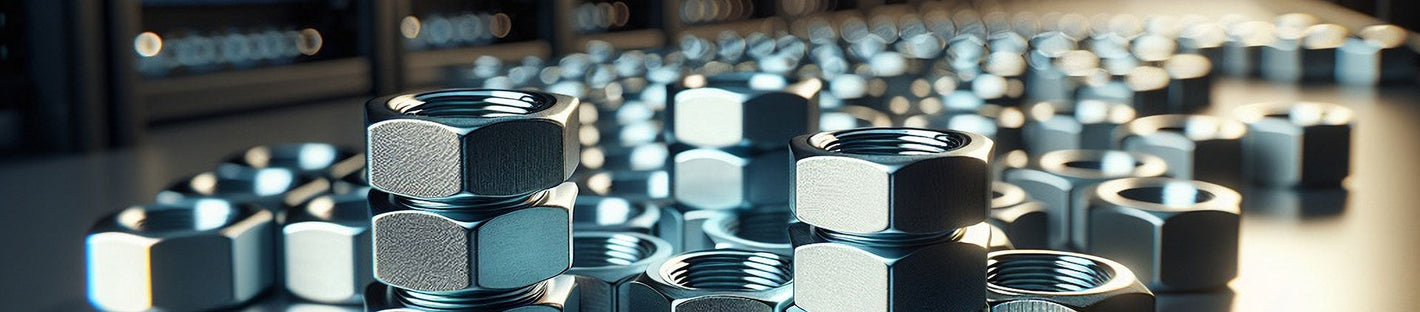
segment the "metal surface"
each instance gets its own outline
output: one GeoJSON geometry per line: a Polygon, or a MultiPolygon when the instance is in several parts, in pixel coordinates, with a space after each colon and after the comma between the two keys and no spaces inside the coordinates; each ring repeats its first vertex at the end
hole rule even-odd
{"type": "Polygon", "coordinates": [[[620,288],[625,297],[618,311],[635,312],[655,312],[672,311],[695,312],[730,311],[753,311],[780,312],[788,308],[793,298],[791,263],[788,257],[767,253],[728,249],[684,253],[653,264],[648,270],[620,288]]]}
{"type": "Polygon", "coordinates": [[[773,253],[792,257],[793,251],[787,229],[788,224],[794,221],[793,213],[784,206],[774,206],[772,207],[752,207],[746,210],[725,214],[719,214],[704,222],[702,230],[713,249],[738,249],[773,253]]]}
{"type": "Polygon", "coordinates": [[[372,273],[371,252],[370,210],[366,195],[367,189],[350,194],[321,196],[285,212],[281,233],[284,250],[282,261],[285,287],[292,295],[316,302],[340,304],[360,303],[365,286],[374,281],[372,273]]]}
{"type": "Polygon", "coordinates": [[[1353,111],[1348,107],[1334,104],[1311,102],[1290,103],[1263,103],[1239,107],[1234,112],[1237,118],[1248,124],[1248,133],[1244,138],[1244,155],[1248,175],[1256,183],[1273,186],[1339,187],[1344,179],[1350,175],[1352,136],[1355,119],[1353,111]]]}
{"type": "Polygon", "coordinates": [[[1142,282],[1155,292],[1169,292],[1212,289],[1226,284],[1237,275],[1237,246],[1239,232],[1241,196],[1236,192],[1218,185],[1204,182],[1164,178],[1130,178],[1107,181],[1096,186],[1088,197],[1086,210],[1087,216],[1083,250],[1091,254],[1121,262],[1130,268],[1142,282]]]}
{"type": "Polygon", "coordinates": [[[815,228],[807,223],[794,223],[788,229],[795,246],[794,259],[795,304],[809,311],[975,311],[984,303],[985,259],[991,237],[991,225],[984,223],[939,235],[914,238],[909,241],[877,240],[854,240],[848,236],[815,228]]]}
{"type": "Polygon", "coordinates": [[[1149,177],[1160,176],[1166,173],[1166,163],[1156,156],[1134,152],[1098,150],[1063,150],[1044,154],[1034,160],[1030,167],[1006,169],[1002,180],[1020,187],[1033,198],[1042,202],[1050,209],[1048,228],[1049,245],[1052,249],[1067,250],[1084,245],[1080,239],[1084,233],[1080,228],[1084,221],[1082,210],[1086,192],[1097,183],[1113,179],[1129,177],[1149,177]]]}
{"type": "Polygon", "coordinates": [[[574,234],[573,240],[574,246],[573,265],[566,274],[578,276],[579,292],[582,312],[607,312],[616,311],[621,297],[620,288],[631,279],[646,272],[651,265],[665,260],[672,255],[671,245],[660,238],[640,233],[629,233],[581,231],[574,234]]]}
{"type": "Polygon", "coordinates": [[[1034,200],[1024,190],[1017,186],[1000,181],[992,183],[992,191],[991,208],[987,222],[1000,229],[1010,240],[1016,248],[1027,249],[1042,249],[1047,247],[1049,240],[1048,224],[1050,212],[1044,203],[1034,200]]]}
{"type": "Polygon", "coordinates": [[[1066,252],[1042,250],[1016,250],[990,253],[988,260],[988,300],[991,312],[1138,312],[1155,311],[1155,296],[1125,266],[1107,259],[1089,255],[1066,252]]]}
{"type": "Polygon", "coordinates": [[[1174,178],[1200,180],[1235,188],[1247,182],[1243,177],[1243,138],[1248,128],[1240,122],[1232,119],[1200,115],[1157,115],[1138,119],[1121,126],[1114,134],[1114,145],[1117,149],[1151,154],[1162,158],[1167,165],[1167,175],[1174,178]]]}

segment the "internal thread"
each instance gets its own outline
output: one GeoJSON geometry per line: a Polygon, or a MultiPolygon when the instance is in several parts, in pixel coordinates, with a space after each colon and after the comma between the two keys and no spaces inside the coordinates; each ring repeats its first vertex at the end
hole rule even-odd
{"type": "Polygon", "coordinates": [[[829,240],[840,241],[872,246],[914,246],[949,241],[955,241],[961,239],[965,234],[965,229],[956,229],[952,231],[920,234],[916,233],[877,233],[866,235],[842,233],[815,227],[813,232],[818,236],[829,240]]]}
{"type": "Polygon", "coordinates": [[[588,236],[574,237],[573,266],[581,268],[619,266],[627,266],[643,260],[649,257],[657,251],[656,245],[649,241],[630,235],[611,235],[609,236],[588,236]]]}
{"type": "Polygon", "coordinates": [[[395,288],[394,290],[398,300],[406,306],[415,307],[437,311],[466,311],[474,309],[481,310],[499,311],[532,303],[542,296],[546,291],[546,280],[538,283],[521,288],[499,291],[481,291],[453,294],[441,294],[425,293],[395,288]]]}
{"type": "Polygon", "coordinates": [[[740,238],[757,242],[781,244],[790,243],[787,228],[792,215],[786,211],[777,211],[773,212],[758,212],[738,214],[727,226],[729,232],[740,238]]]}
{"type": "Polygon", "coordinates": [[[543,110],[556,101],[549,96],[535,93],[504,90],[445,90],[417,94],[410,97],[399,97],[392,100],[387,104],[390,108],[403,114],[410,115],[448,117],[495,117],[524,115],[543,110]]]}
{"type": "Polygon", "coordinates": [[[1107,284],[1116,274],[1106,265],[1090,259],[1075,256],[1052,254],[1011,254],[995,256],[988,260],[987,273],[988,283],[1015,289],[1046,292],[1075,292],[1088,290],[1107,284]]]}
{"type": "Polygon", "coordinates": [[[785,257],[769,253],[722,249],[688,254],[665,264],[670,270],[665,272],[667,281],[686,288],[726,291],[756,291],[776,288],[787,284],[792,280],[791,261],[785,257]]]}
{"type": "Polygon", "coordinates": [[[946,152],[958,149],[968,144],[971,140],[966,136],[960,133],[908,128],[863,128],[831,132],[825,132],[812,136],[810,140],[813,145],[826,151],[867,155],[926,155],[946,152]]]}
{"type": "Polygon", "coordinates": [[[529,207],[545,203],[549,190],[544,190],[526,196],[506,197],[443,198],[439,199],[420,199],[401,196],[389,196],[392,203],[400,206],[418,210],[429,210],[450,213],[469,214],[473,215],[500,212],[513,209],[529,207]]]}

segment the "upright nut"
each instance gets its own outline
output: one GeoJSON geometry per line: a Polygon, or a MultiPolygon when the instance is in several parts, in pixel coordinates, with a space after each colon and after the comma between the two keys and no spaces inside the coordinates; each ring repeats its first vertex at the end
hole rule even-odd
{"type": "Polygon", "coordinates": [[[1224,286],[1237,275],[1241,195],[1236,192],[1221,186],[1204,182],[1163,178],[1130,178],[1108,181],[1097,185],[1089,201],[1088,252],[1119,261],[1138,274],[1139,278],[1152,289],[1161,291],[1198,290],[1224,286]]]}
{"type": "Polygon", "coordinates": [[[1103,258],[1089,255],[1059,251],[1039,250],[1013,250],[993,252],[989,255],[987,267],[988,281],[987,286],[990,312],[1025,312],[1040,311],[1063,312],[1138,312],[1155,311],[1155,296],[1133,274],[1125,265],[1103,258]]]}
{"type": "Polygon", "coordinates": [[[768,253],[729,249],[722,249],[686,253],[652,264],[645,273],[622,285],[619,311],[642,312],[752,311],[781,312],[788,308],[793,300],[792,267],[788,257],[768,253]]]}
{"type": "Polygon", "coordinates": [[[584,231],[629,232],[648,234],[655,234],[662,217],[662,211],[657,205],[642,201],[633,201],[618,197],[610,197],[590,195],[577,197],[573,211],[573,232],[580,233],[584,231]]]}
{"type": "Polygon", "coordinates": [[[577,276],[562,275],[521,288],[505,292],[499,292],[465,298],[457,297],[442,297],[405,290],[381,283],[371,283],[365,291],[365,311],[376,312],[468,311],[542,312],[575,312],[584,311],[581,305],[579,294],[583,286],[577,276]]]}
{"type": "Polygon", "coordinates": [[[797,305],[809,311],[852,311],[875,312],[902,311],[979,311],[984,303],[985,259],[990,241],[991,226],[985,223],[896,245],[880,245],[873,241],[823,230],[804,223],[790,225],[790,236],[795,246],[795,300],[797,305]]]}
{"type": "Polygon", "coordinates": [[[633,278],[647,271],[651,264],[662,261],[671,256],[672,252],[670,244],[658,238],[640,233],[624,233],[587,231],[574,234],[574,264],[566,274],[578,276],[580,302],[582,307],[582,312],[608,312],[617,311],[617,299],[621,297],[617,291],[633,278]]]}
{"type": "Polygon", "coordinates": [[[1039,155],[1058,150],[1087,149],[1107,149],[1111,143],[1112,134],[1118,126],[1135,119],[1135,110],[1127,104],[1095,100],[1083,100],[1078,102],[1062,101],[1052,101],[1036,103],[1026,109],[1028,120],[1024,128],[1023,135],[1027,151],[1032,155],[1039,155]]]}
{"type": "Polygon", "coordinates": [[[1167,165],[1167,175],[1181,179],[1194,179],[1238,188],[1243,182],[1241,175],[1243,160],[1242,140],[1248,128],[1238,120],[1202,115],[1157,115],[1138,119],[1120,127],[1115,135],[1116,147],[1122,150],[1139,152],[1160,156],[1167,165]]]}
{"type": "Polygon", "coordinates": [[[913,234],[938,233],[972,225],[984,221],[989,203],[991,173],[989,161],[993,145],[992,141],[980,135],[949,130],[943,131],[907,128],[862,128],[800,136],[789,142],[794,161],[792,206],[799,220],[828,230],[856,234],[899,233],[913,234]]]}
{"type": "Polygon", "coordinates": [[[779,148],[788,138],[817,130],[817,106],[812,99],[822,86],[818,80],[809,80],[790,85],[780,77],[779,83],[764,87],[755,77],[766,77],[770,75],[746,76],[737,73],[720,76],[689,76],[687,85],[698,88],[683,90],[675,93],[673,105],[668,106],[666,127],[673,142],[699,147],[716,148],[738,146],[746,146],[754,148],[779,148]]]}
{"type": "Polygon", "coordinates": [[[788,201],[790,168],[788,151],[783,149],[757,150],[742,148],[725,149],[709,148],[694,148],[678,144],[674,148],[670,169],[672,195],[680,204],[700,209],[726,210],[745,205],[770,204],[783,204],[788,201]]]}
{"type": "Polygon", "coordinates": [[[318,197],[300,206],[287,210],[285,224],[282,228],[285,286],[291,294],[307,300],[324,303],[347,304],[361,302],[364,288],[373,281],[370,247],[371,243],[369,206],[366,194],[362,193],[330,195],[318,197]]]}
{"type": "Polygon", "coordinates": [[[555,276],[567,270],[571,264],[571,213],[576,195],[576,186],[570,182],[539,193],[523,201],[504,203],[485,203],[484,207],[500,208],[474,212],[449,210],[439,211],[409,208],[410,199],[391,195],[380,191],[371,191],[372,228],[374,275],[380,281],[398,288],[426,293],[456,293],[479,290],[521,288],[555,276]]]}
{"type": "Polygon", "coordinates": [[[1016,248],[1035,249],[1047,248],[1049,240],[1048,232],[1049,210],[1045,204],[1031,199],[1029,194],[1017,186],[1002,182],[993,182],[990,218],[987,221],[1004,232],[1016,248]]]}
{"type": "Polygon", "coordinates": [[[1066,150],[1047,153],[1035,159],[1029,167],[1008,169],[1004,174],[1004,181],[1018,186],[1033,198],[1042,202],[1050,209],[1048,229],[1049,245],[1052,249],[1081,249],[1084,245],[1084,199],[1089,188],[1103,181],[1127,177],[1153,177],[1165,175],[1167,166],[1161,158],[1151,155],[1134,152],[1095,150],[1066,150]]]}
{"type": "Polygon", "coordinates": [[[1350,172],[1351,135],[1354,119],[1352,109],[1335,104],[1311,102],[1265,103],[1242,106],[1235,109],[1235,116],[1248,125],[1248,132],[1243,141],[1246,173],[1255,182],[1271,186],[1333,187],[1340,185],[1350,172]]]}
{"type": "Polygon", "coordinates": [[[577,134],[580,127],[576,114],[578,99],[563,95],[521,91],[474,89],[450,89],[376,98],[366,104],[369,181],[373,188],[392,194],[419,199],[476,197],[512,197],[523,196],[556,186],[569,178],[577,166],[580,147],[577,134]]]}
{"type": "Polygon", "coordinates": [[[229,157],[219,165],[219,169],[231,166],[253,168],[278,168],[292,171],[302,176],[319,177],[336,180],[359,171],[365,166],[365,159],[364,155],[336,145],[324,143],[285,143],[256,146],[250,148],[229,157]]]}
{"type": "Polygon", "coordinates": [[[1372,25],[1361,29],[1357,34],[1359,38],[1351,38],[1338,49],[1336,73],[1339,82],[1352,85],[1370,85],[1380,83],[1392,83],[1414,81],[1416,69],[1414,65],[1418,54],[1406,44],[1409,37],[1408,30],[1394,25],[1372,25]]]}
{"type": "Polygon", "coordinates": [[[274,218],[272,213],[257,207],[216,199],[196,199],[174,203],[131,207],[102,219],[91,228],[85,240],[87,263],[88,299],[97,309],[114,311],[190,311],[216,309],[238,305],[264,292],[274,282],[274,218]]]}
{"type": "Polygon", "coordinates": [[[736,249],[767,252],[788,256],[792,256],[793,250],[787,228],[790,223],[795,221],[792,212],[782,205],[775,207],[752,207],[747,210],[736,211],[732,213],[720,214],[712,217],[702,224],[704,233],[715,249],[736,249]]]}

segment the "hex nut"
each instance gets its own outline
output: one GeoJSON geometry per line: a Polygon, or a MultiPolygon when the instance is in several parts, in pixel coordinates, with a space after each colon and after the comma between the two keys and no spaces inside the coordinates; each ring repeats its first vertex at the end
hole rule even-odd
{"type": "Polygon", "coordinates": [[[664,260],[672,255],[671,244],[658,238],[640,233],[630,233],[579,231],[574,234],[573,266],[566,274],[578,276],[579,291],[581,299],[582,312],[614,312],[618,306],[616,299],[620,297],[617,292],[621,285],[646,271],[651,264],[664,260]]]}
{"type": "Polygon", "coordinates": [[[376,312],[416,312],[439,311],[495,311],[518,312],[577,312],[582,310],[579,293],[582,287],[577,276],[562,275],[525,287],[505,292],[471,294],[464,297],[440,297],[411,292],[381,283],[371,283],[365,291],[365,311],[376,312]]]}
{"type": "Polygon", "coordinates": [[[793,302],[792,264],[788,257],[768,253],[729,249],[720,249],[684,253],[653,264],[645,273],[622,285],[620,311],[635,312],[648,312],[749,311],[782,312],[793,302]]]}
{"type": "Polygon", "coordinates": [[[353,193],[352,194],[320,196],[300,206],[287,210],[285,223],[282,228],[285,286],[290,293],[301,298],[316,302],[339,304],[360,303],[365,286],[374,281],[371,269],[370,211],[366,193],[353,193]]]}
{"type": "Polygon", "coordinates": [[[1084,201],[1088,189],[1097,183],[1118,178],[1133,177],[1154,177],[1164,175],[1167,171],[1166,163],[1157,156],[1135,152],[1096,150],[1064,150],[1044,154],[1037,158],[1026,168],[1012,168],[1004,172],[1004,181],[1018,186],[1033,198],[1045,204],[1049,211],[1048,235],[1050,248],[1060,250],[1081,250],[1084,246],[1084,201]]]}
{"type": "Polygon", "coordinates": [[[1161,157],[1167,165],[1166,175],[1181,179],[1193,179],[1235,187],[1242,186],[1243,138],[1247,131],[1247,126],[1236,120],[1204,115],[1156,115],[1137,119],[1119,128],[1114,135],[1117,149],[1146,153],[1161,157]]]}
{"type": "Polygon", "coordinates": [[[773,253],[786,256],[793,256],[793,247],[790,241],[787,228],[789,223],[795,222],[792,212],[788,210],[786,206],[772,206],[770,207],[752,207],[751,209],[716,215],[707,220],[702,224],[705,235],[714,249],[738,249],[773,253]]]}
{"type": "Polygon", "coordinates": [[[1110,147],[1113,132],[1120,125],[1135,119],[1135,110],[1128,104],[1094,100],[1082,100],[1077,102],[1063,101],[1052,101],[1036,103],[1026,108],[1027,121],[1022,132],[1027,152],[1031,155],[1038,155],[1059,150],[1084,149],[1106,149],[1110,147]]]}
{"type": "Polygon", "coordinates": [[[1202,290],[1225,285],[1237,275],[1241,196],[1237,192],[1218,185],[1204,182],[1163,178],[1126,178],[1099,183],[1089,200],[1088,252],[1115,260],[1127,266],[1151,289],[1158,291],[1202,290]]]}
{"type": "Polygon", "coordinates": [[[1049,210],[1045,204],[1034,200],[1021,188],[1005,182],[993,182],[993,197],[991,203],[991,212],[987,222],[1000,229],[1016,248],[1029,249],[1040,249],[1047,248],[1049,240],[1048,232],[1049,210]]]}
{"type": "Polygon", "coordinates": [[[376,190],[370,192],[371,205],[374,275],[381,282],[403,289],[428,293],[453,293],[477,290],[521,288],[560,274],[571,267],[571,216],[577,189],[571,182],[538,194],[525,201],[507,204],[501,209],[473,212],[436,211],[413,209],[406,206],[406,199],[376,190]]]}
{"type": "Polygon", "coordinates": [[[992,141],[978,134],[947,130],[942,131],[910,128],[863,128],[799,136],[790,142],[790,151],[794,159],[792,208],[801,221],[832,231],[856,234],[892,233],[938,233],[976,224],[985,220],[990,193],[992,141]]]}
{"type": "Polygon", "coordinates": [[[473,197],[477,196],[510,197],[523,196],[554,187],[571,177],[579,162],[578,120],[577,116],[578,99],[565,95],[509,90],[447,89],[435,91],[374,98],[366,104],[369,181],[372,187],[391,194],[420,199],[473,197]]]}
{"type": "Polygon", "coordinates": [[[1381,83],[1413,82],[1415,75],[1414,65],[1417,58],[1417,52],[1405,44],[1409,36],[1406,29],[1393,25],[1373,25],[1363,28],[1357,32],[1358,38],[1349,38],[1338,50],[1336,72],[1338,82],[1351,85],[1372,85],[1381,83]]]}
{"type": "Polygon", "coordinates": [[[955,113],[948,113],[925,122],[927,128],[955,130],[980,134],[989,138],[993,141],[997,156],[1024,148],[1024,130],[1026,122],[1026,115],[1020,108],[988,104],[973,112],[955,113]]]}
{"type": "Polygon", "coordinates": [[[633,201],[618,197],[593,196],[578,196],[573,211],[573,228],[575,233],[580,233],[584,231],[603,232],[630,232],[646,234],[655,234],[661,221],[662,211],[659,206],[651,202],[633,201]]]}
{"type": "Polygon", "coordinates": [[[696,148],[680,145],[672,146],[673,154],[669,170],[672,194],[679,204],[700,209],[724,210],[746,205],[781,204],[788,202],[790,169],[789,152],[783,149],[767,150],[696,148]]]}
{"type": "Polygon", "coordinates": [[[1336,104],[1312,102],[1291,103],[1264,103],[1241,106],[1234,110],[1235,116],[1248,125],[1248,132],[1243,140],[1246,175],[1254,182],[1270,186],[1338,187],[1350,173],[1351,134],[1354,121],[1352,109],[1336,104]]]}
{"type": "Polygon", "coordinates": [[[706,222],[721,215],[734,213],[729,210],[714,210],[694,209],[676,204],[662,205],[661,212],[662,218],[657,230],[657,236],[662,238],[669,242],[676,253],[714,249],[714,244],[704,231],[706,222]]]}
{"type": "Polygon", "coordinates": [[[214,309],[238,305],[264,292],[274,282],[274,213],[255,206],[216,199],[205,198],[172,203],[130,207],[100,220],[89,231],[85,239],[88,288],[88,299],[98,309],[115,311],[189,311],[214,309]]]}
{"type": "Polygon", "coordinates": [[[818,107],[813,95],[821,89],[821,83],[816,80],[809,80],[791,85],[781,82],[776,84],[777,88],[756,86],[757,81],[741,72],[718,76],[691,76],[686,79],[701,77],[700,88],[681,90],[675,94],[673,103],[667,106],[667,128],[673,142],[699,147],[716,148],[738,146],[747,146],[757,148],[780,148],[786,139],[817,130],[818,107]]]}
{"type": "Polygon", "coordinates": [[[1104,258],[1078,253],[1044,250],[1013,250],[993,252],[989,255],[987,267],[988,283],[987,282],[989,312],[1026,312],[1039,311],[1062,312],[1136,312],[1155,311],[1155,296],[1133,274],[1126,266],[1104,258]]]}
{"type": "Polygon", "coordinates": [[[319,177],[335,180],[359,171],[365,166],[365,159],[362,153],[358,153],[350,149],[326,143],[307,142],[309,143],[286,143],[255,146],[228,157],[223,163],[219,164],[219,168],[233,166],[251,168],[278,168],[292,171],[302,176],[319,177]]]}
{"type": "Polygon", "coordinates": [[[295,206],[330,190],[330,180],[300,176],[290,170],[278,168],[258,168],[227,166],[214,171],[205,172],[183,178],[157,193],[154,202],[162,204],[175,204],[196,199],[211,198],[246,204],[254,204],[271,211],[280,211],[288,207],[295,206]]]}
{"type": "Polygon", "coordinates": [[[899,311],[964,311],[981,309],[985,300],[985,262],[990,236],[990,224],[983,223],[929,239],[893,246],[876,246],[871,242],[814,227],[803,222],[790,225],[790,235],[795,247],[794,256],[795,304],[809,311],[853,311],[876,312],[899,311]]]}

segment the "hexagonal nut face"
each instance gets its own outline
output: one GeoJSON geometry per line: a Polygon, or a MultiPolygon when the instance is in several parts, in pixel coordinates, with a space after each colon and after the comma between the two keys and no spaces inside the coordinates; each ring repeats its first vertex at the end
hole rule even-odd
{"type": "Polygon", "coordinates": [[[864,128],[814,134],[797,137],[789,144],[794,161],[792,207],[801,221],[832,231],[859,234],[882,233],[939,233],[985,221],[990,195],[990,160],[993,142],[981,135],[948,130],[944,131],[907,128],[864,128]]]}
{"type": "Polygon", "coordinates": [[[1028,168],[1013,168],[1005,171],[1003,180],[1024,190],[1030,197],[1043,203],[1049,211],[1047,228],[1050,248],[1064,250],[1071,249],[1078,250],[1086,244],[1084,240],[1084,200],[1087,190],[1097,183],[1111,179],[1131,177],[1154,177],[1164,175],[1167,167],[1162,159],[1152,155],[1135,152],[1096,150],[1064,150],[1047,153],[1033,160],[1028,168]]]}
{"type": "Polygon", "coordinates": [[[768,252],[792,257],[793,248],[788,235],[787,228],[789,223],[796,222],[791,211],[785,206],[758,206],[746,210],[717,215],[703,223],[703,231],[714,249],[738,249],[768,252]]]}
{"type": "Polygon", "coordinates": [[[364,287],[372,282],[370,251],[371,244],[369,206],[365,194],[324,195],[287,212],[286,223],[283,227],[285,288],[294,295],[315,302],[344,304],[360,302],[364,287]]]}
{"type": "Polygon", "coordinates": [[[273,283],[274,275],[274,218],[272,213],[254,206],[213,199],[197,199],[178,203],[130,207],[99,221],[90,231],[85,241],[87,261],[88,300],[101,310],[128,311],[164,310],[169,311],[191,311],[215,309],[237,305],[258,295],[273,283]]]}
{"type": "Polygon", "coordinates": [[[1240,121],[1205,115],[1155,115],[1134,120],[1120,127],[1115,134],[1115,146],[1123,150],[1139,152],[1155,155],[1165,160],[1168,168],[1168,176],[1183,179],[1193,179],[1226,185],[1232,187],[1240,186],[1242,182],[1243,149],[1242,142],[1248,128],[1240,121]]]}
{"type": "Polygon", "coordinates": [[[1353,112],[1348,108],[1334,104],[1310,102],[1291,103],[1265,103],[1242,106],[1234,110],[1237,117],[1248,125],[1248,132],[1244,139],[1244,154],[1247,173],[1253,181],[1272,186],[1298,186],[1321,187],[1338,186],[1350,174],[1351,134],[1354,121],[1353,112]]]}
{"type": "Polygon", "coordinates": [[[733,149],[689,148],[685,146],[676,146],[670,171],[672,194],[680,204],[695,208],[721,210],[757,204],[782,204],[788,202],[790,168],[788,150],[753,151],[746,149],[733,149]]]}
{"type": "Polygon", "coordinates": [[[987,285],[989,312],[1125,312],[1154,311],[1155,296],[1123,265],[1107,259],[1083,254],[1045,250],[992,251],[987,262],[988,281],[987,285]]]}
{"type": "Polygon", "coordinates": [[[1237,275],[1241,195],[1224,187],[1204,182],[1161,178],[1129,178],[1109,181],[1098,185],[1089,201],[1088,249],[1090,253],[1118,261],[1129,267],[1145,283],[1154,290],[1197,290],[1225,285],[1237,275]]]}
{"type": "Polygon", "coordinates": [[[450,89],[372,99],[366,106],[369,180],[371,186],[388,193],[415,198],[437,198],[483,196],[507,197],[525,195],[556,186],[570,177],[579,162],[577,99],[569,96],[521,91],[466,89],[450,89]]]}
{"type": "Polygon", "coordinates": [[[618,311],[639,312],[693,312],[728,311],[781,312],[788,308],[793,300],[792,264],[787,257],[768,253],[731,249],[721,249],[694,252],[678,255],[654,264],[643,274],[623,285],[620,290],[621,298],[618,311]]]}
{"type": "Polygon", "coordinates": [[[904,247],[874,247],[861,244],[841,235],[819,229],[801,223],[790,226],[790,230],[795,246],[795,300],[797,305],[809,311],[963,311],[980,309],[985,298],[985,289],[979,286],[985,283],[985,262],[990,236],[990,226],[984,223],[956,232],[940,241],[904,247]]]}
{"type": "Polygon", "coordinates": [[[454,297],[441,297],[411,293],[382,283],[371,283],[365,290],[365,311],[378,312],[471,311],[547,312],[575,312],[586,311],[582,304],[579,293],[584,289],[577,276],[564,275],[551,278],[546,281],[505,293],[477,294],[466,295],[475,298],[454,297]],[[511,302],[499,301],[499,298],[516,298],[511,302]],[[431,307],[421,306],[417,303],[430,303],[431,307]]]}
{"type": "Polygon", "coordinates": [[[651,264],[662,261],[671,256],[672,252],[670,244],[656,237],[638,233],[590,232],[577,231],[574,237],[573,267],[566,274],[579,276],[578,281],[583,312],[616,311],[617,291],[620,286],[634,277],[644,273],[651,264]]]}
{"type": "Polygon", "coordinates": [[[992,201],[992,208],[987,222],[1000,229],[1016,248],[1032,249],[1047,248],[1049,239],[1048,232],[1049,211],[1043,203],[1033,200],[1019,187],[1003,182],[993,182],[992,201]]]}
{"type": "Polygon", "coordinates": [[[818,106],[813,99],[819,88],[817,80],[808,80],[803,83],[793,85],[774,91],[757,90],[745,87],[719,86],[682,90],[675,94],[674,103],[668,109],[668,127],[675,142],[692,146],[713,148],[737,146],[780,147],[790,138],[817,130],[818,106]]]}
{"type": "Polygon", "coordinates": [[[444,214],[434,211],[410,209],[397,202],[397,198],[382,192],[372,191],[370,197],[373,212],[372,229],[374,275],[378,280],[399,288],[434,293],[489,289],[507,289],[524,287],[563,273],[571,266],[571,212],[576,192],[575,184],[565,183],[514,207],[486,214],[444,214]]]}

